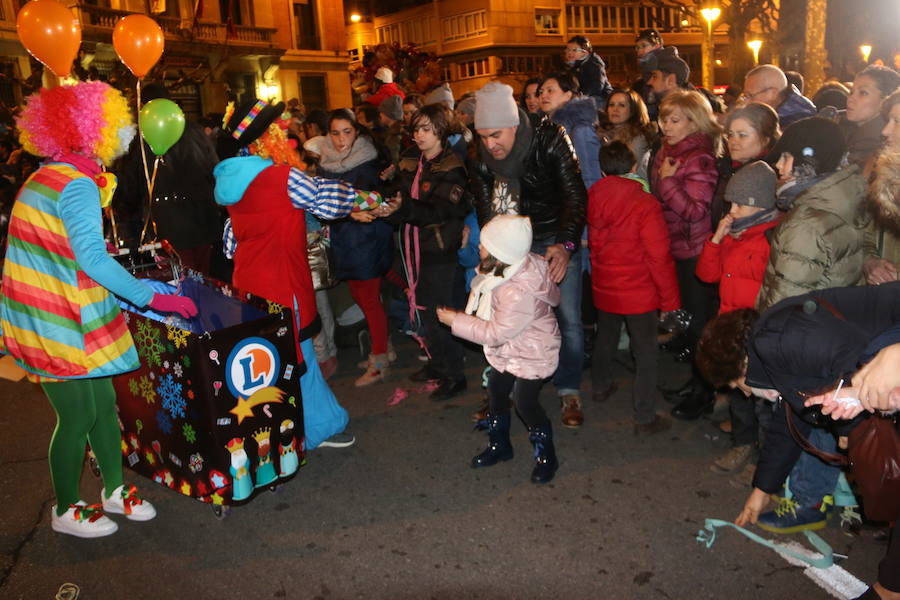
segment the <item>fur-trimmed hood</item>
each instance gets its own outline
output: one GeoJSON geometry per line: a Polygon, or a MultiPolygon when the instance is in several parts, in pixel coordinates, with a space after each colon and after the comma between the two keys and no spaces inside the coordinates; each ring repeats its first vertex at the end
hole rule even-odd
{"type": "Polygon", "coordinates": [[[875,161],[874,176],[869,187],[868,206],[878,224],[896,234],[900,234],[900,152],[896,151],[884,150],[875,161]]]}

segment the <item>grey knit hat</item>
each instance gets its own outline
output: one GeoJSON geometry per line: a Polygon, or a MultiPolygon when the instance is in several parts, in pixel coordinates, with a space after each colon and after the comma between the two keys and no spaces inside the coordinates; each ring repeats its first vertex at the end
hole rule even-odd
{"type": "Polygon", "coordinates": [[[743,166],[732,175],[726,187],[724,199],[730,203],[767,209],[775,208],[776,202],[776,188],[777,178],[773,169],[765,161],[755,161],[743,166]]]}
{"type": "Polygon", "coordinates": [[[448,82],[444,82],[426,95],[424,99],[424,105],[435,104],[442,103],[452,110],[454,109],[455,103],[452,91],[448,82]]]}
{"type": "Polygon", "coordinates": [[[456,109],[457,110],[469,116],[470,117],[474,118],[476,107],[476,97],[472,96],[465,99],[457,104],[456,109]]]}
{"type": "Polygon", "coordinates": [[[393,94],[382,101],[379,105],[378,110],[389,118],[395,121],[399,121],[403,120],[402,98],[398,94],[393,94]]]}
{"type": "Polygon", "coordinates": [[[512,86],[497,81],[488,83],[476,92],[476,103],[474,121],[476,129],[498,129],[519,126],[519,108],[514,99],[512,86]]]}

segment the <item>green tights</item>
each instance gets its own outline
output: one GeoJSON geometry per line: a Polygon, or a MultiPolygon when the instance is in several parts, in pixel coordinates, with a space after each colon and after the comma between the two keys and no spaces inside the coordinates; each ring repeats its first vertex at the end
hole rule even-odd
{"type": "Polygon", "coordinates": [[[57,499],[57,514],[61,515],[80,499],[79,485],[86,448],[86,441],[90,443],[102,475],[107,496],[123,483],[121,451],[121,435],[115,406],[116,397],[111,378],[104,378],[73,380],[41,384],[57,415],[57,425],[51,440],[49,450],[49,460],[52,482],[57,499]]]}

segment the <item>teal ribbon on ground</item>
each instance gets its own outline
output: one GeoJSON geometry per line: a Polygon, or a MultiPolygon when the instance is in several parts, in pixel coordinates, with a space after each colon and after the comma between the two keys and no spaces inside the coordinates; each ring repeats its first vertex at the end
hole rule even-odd
{"type": "Polygon", "coordinates": [[[790,549],[780,544],[774,543],[761,537],[754,533],[730,522],[718,519],[705,519],[704,528],[699,531],[696,538],[698,542],[706,544],[707,549],[711,547],[715,541],[717,528],[727,526],[732,527],[755,542],[759,544],[818,568],[825,569],[833,565],[833,551],[830,545],[815,533],[808,531],[803,532],[809,542],[822,554],[822,558],[811,558],[790,549]]]}

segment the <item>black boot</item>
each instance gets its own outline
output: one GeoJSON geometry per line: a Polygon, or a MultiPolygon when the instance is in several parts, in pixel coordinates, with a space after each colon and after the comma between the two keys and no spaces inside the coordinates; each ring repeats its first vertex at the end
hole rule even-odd
{"type": "Polygon", "coordinates": [[[558,467],[558,463],[554,445],[551,425],[549,420],[545,425],[529,428],[529,438],[534,448],[535,458],[535,464],[531,476],[532,483],[547,483],[552,480],[558,467]]]}
{"type": "Polygon", "coordinates": [[[472,459],[471,464],[473,468],[492,466],[499,461],[506,461],[512,459],[514,454],[509,437],[510,425],[510,412],[499,415],[489,414],[487,419],[488,425],[489,444],[486,450],[472,459]]]}
{"type": "Polygon", "coordinates": [[[702,382],[698,382],[690,395],[674,407],[671,412],[673,417],[683,420],[695,420],[705,414],[712,413],[714,407],[715,399],[714,391],[707,386],[702,384],[702,382]]]}
{"type": "Polygon", "coordinates": [[[671,404],[679,404],[691,396],[694,391],[696,379],[693,375],[685,384],[678,388],[670,389],[661,388],[664,399],[671,404]]]}

